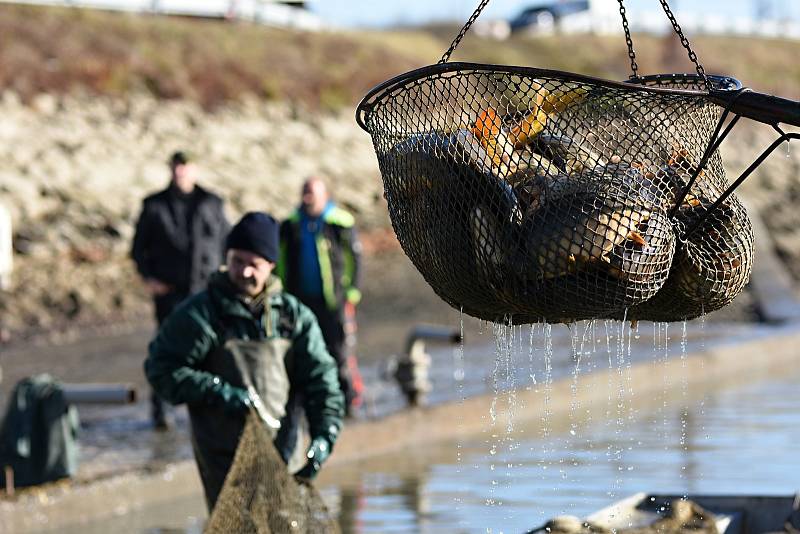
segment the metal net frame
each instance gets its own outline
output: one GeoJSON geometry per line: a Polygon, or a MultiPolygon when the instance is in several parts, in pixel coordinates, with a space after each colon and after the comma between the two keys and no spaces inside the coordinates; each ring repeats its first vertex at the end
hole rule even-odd
{"type": "MultiPolygon", "coordinates": [[[[720,197],[727,185],[719,153],[713,152],[672,218],[670,212],[702,160],[720,118],[720,108],[691,92],[700,80],[696,76],[649,78],[644,83],[615,83],[577,75],[539,69],[463,63],[442,63],[405,74],[373,92],[361,107],[365,128],[372,133],[392,223],[404,251],[440,297],[470,315],[493,321],[532,322],[569,322],[581,319],[643,314],[636,308],[656,296],[669,301],[676,319],[698,315],[735,298],[749,277],[752,253],[752,232],[741,204],[733,196],[703,224],[713,229],[696,233],[693,241],[680,242],[679,235],[720,197]],[[703,280],[679,277],[667,285],[677,248],[690,271],[703,270],[703,280]],[[690,248],[697,240],[704,242],[698,252],[690,248]],[[727,234],[745,230],[743,240],[727,234]]],[[[713,79],[720,87],[732,85],[731,79],[713,79]]]]}
{"type": "Polygon", "coordinates": [[[382,83],[367,94],[357,109],[357,123],[372,136],[384,186],[391,221],[403,250],[438,295],[456,309],[485,320],[508,323],[561,322],[599,318],[675,321],[694,318],[729,304],[749,282],[753,258],[753,232],[745,209],[732,191],[781,143],[799,137],[779,130],[778,121],[800,125],[800,104],[748,91],[735,78],[707,75],[664,0],[660,1],[698,73],[639,76],[623,2],[619,3],[633,75],[627,82],[615,82],[567,72],[515,66],[449,62],[450,56],[489,0],[483,0],[438,64],[411,71],[382,83]],[[731,185],[726,178],[718,148],[741,116],[770,124],[782,135],[731,185]]]}

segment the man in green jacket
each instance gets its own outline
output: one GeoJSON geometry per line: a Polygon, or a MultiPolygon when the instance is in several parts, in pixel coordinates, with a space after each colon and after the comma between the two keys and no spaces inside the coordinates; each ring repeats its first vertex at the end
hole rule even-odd
{"type": "Polygon", "coordinates": [[[296,404],[301,402],[308,420],[311,439],[306,464],[297,474],[311,479],[329,455],[342,425],[344,399],[338,383],[336,362],[327,351],[321,332],[312,312],[292,296],[282,291],[280,280],[272,274],[279,252],[278,223],[268,214],[253,212],[245,215],[230,232],[226,242],[226,267],[211,277],[207,289],[184,301],[163,324],[149,348],[149,356],[145,363],[145,373],[153,388],[165,399],[173,404],[186,403],[190,414],[193,449],[203,483],[209,510],[213,508],[233,459],[250,407],[255,407],[275,438],[275,445],[287,463],[297,440],[296,404]]]}

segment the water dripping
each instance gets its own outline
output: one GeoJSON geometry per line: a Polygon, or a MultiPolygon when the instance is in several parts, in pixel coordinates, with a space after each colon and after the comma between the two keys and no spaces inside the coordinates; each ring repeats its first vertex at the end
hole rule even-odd
{"type": "MultiPolygon", "coordinates": [[[[503,325],[493,324],[493,332],[495,340],[495,358],[494,367],[492,373],[492,380],[493,396],[489,410],[490,422],[490,439],[488,440],[490,460],[489,465],[490,472],[495,470],[495,461],[494,457],[497,453],[498,442],[497,444],[498,435],[496,431],[497,419],[497,406],[500,388],[499,383],[500,369],[502,361],[503,351],[502,345],[504,338],[503,325]]],[[[490,496],[486,501],[488,506],[493,506],[495,503],[494,494],[497,481],[492,474],[491,485],[489,492],[490,496]]]]}
{"type": "MultiPolygon", "coordinates": [[[[632,424],[635,420],[637,411],[636,409],[635,394],[632,376],[633,372],[632,367],[633,354],[632,349],[632,342],[634,335],[634,329],[638,330],[638,322],[628,322],[623,320],[623,335],[625,323],[628,325],[627,336],[625,343],[626,350],[625,355],[625,382],[628,402],[627,419],[632,424]]],[[[635,445],[633,436],[628,437],[628,450],[633,451],[635,445]]],[[[627,308],[623,317],[627,320],[627,308]]],[[[632,471],[634,467],[628,466],[627,470],[632,471]]]]}
{"type": "MultiPolygon", "coordinates": [[[[541,429],[542,457],[540,464],[542,471],[541,477],[544,482],[545,478],[545,472],[553,460],[549,460],[551,451],[548,447],[550,443],[552,413],[551,402],[553,378],[552,373],[553,345],[552,334],[552,326],[547,323],[543,323],[543,345],[544,367],[544,391],[542,419],[541,429]]],[[[553,446],[552,451],[556,450],[553,446]]]]}
{"type": "MultiPolygon", "coordinates": [[[[611,348],[611,322],[608,320],[604,320],[604,325],[606,337],[606,351],[608,362],[608,370],[607,399],[605,415],[605,422],[606,428],[610,427],[612,423],[612,407],[613,397],[612,393],[613,389],[613,360],[611,348]]],[[[613,452],[613,445],[610,441],[606,448],[606,458],[608,462],[612,462],[613,452]]]]}
{"type": "MultiPolygon", "coordinates": [[[[591,349],[590,349],[582,344],[582,350],[586,358],[586,366],[589,373],[593,372],[595,369],[595,358],[597,351],[597,339],[596,330],[597,324],[596,320],[591,320],[587,327],[591,349]]],[[[587,406],[585,409],[585,426],[590,427],[593,420],[591,406],[587,406]]],[[[589,435],[586,439],[587,450],[594,451],[594,442],[589,435]]],[[[577,466],[579,462],[575,461],[573,465],[577,466]]]]}
{"type": "MultiPolygon", "coordinates": [[[[459,328],[460,342],[458,346],[454,351],[455,366],[454,376],[457,386],[459,404],[463,407],[466,397],[464,390],[465,367],[464,346],[464,330],[463,307],[459,309],[459,328]]],[[[462,472],[462,453],[463,445],[462,441],[464,421],[463,418],[463,409],[459,411],[457,422],[459,430],[459,436],[456,446],[456,473],[460,475],[462,472]]],[[[454,498],[457,511],[461,511],[462,499],[457,494],[454,498]]]]}
{"type": "Polygon", "coordinates": [[[625,338],[625,330],[627,309],[622,321],[618,323],[616,339],[616,364],[617,386],[616,420],[615,435],[616,448],[614,456],[614,460],[617,466],[617,475],[615,481],[615,490],[621,489],[623,482],[622,475],[623,469],[623,448],[622,443],[625,424],[626,386],[624,377],[625,361],[625,351],[626,347],[625,338]]]}
{"type": "Polygon", "coordinates": [[[536,374],[534,364],[534,351],[535,353],[534,344],[535,334],[540,323],[535,323],[530,325],[529,340],[529,368],[528,366],[530,384],[525,389],[530,390],[539,391],[536,389],[537,383],[536,374]]]}
{"type": "MultiPolygon", "coordinates": [[[[514,359],[515,347],[515,328],[509,317],[509,324],[507,327],[507,333],[508,337],[506,347],[506,379],[508,406],[508,417],[506,429],[508,435],[512,435],[514,430],[514,417],[516,413],[518,405],[517,400],[516,366],[514,359]]],[[[519,331],[519,326],[516,330],[519,331]]]]}
{"type": "MultiPolygon", "coordinates": [[[[517,445],[516,439],[514,433],[514,423],[518,407],[516,373],[516,365],[514,360],[515,348],[515,340],[518,336],[521,329],[514,326],[511,317],[509,317],[507,329],[506,364],[507,408],[507,420],[505,441],[507,454],[509,458],[513,458],[517,445]]],[[[513,477],[512,472],[513,464],[507,460],[506,463],[506,478],[510,483],[513,477]]],[[[505,519],[509,522],[514,518],[509,508],[505,519]]],[[[517,340],[517,348],[521,347],[521,340],[517,340]]]]}
{"type": "Polygon", "coordinates": [[[663,349],[662,368],[663,398],[662,402],[663,410],[663,441],[665,450],[669,450],[669,407],[668,402],[671,383],[669,376],[670,363],[669,358],[669,323],[663,321],[662,325],[664,330],[663,337],[663,349]]]}
{"type": "MultiPolygon", "coordinates": [[[[688,445],[687,438],[689,410],[688,397],[688,373],[687,350],[687,321],[683,320],[681,335],[681,383],[682,407],[680,417],[681,432],[680,437],[680,445],[683,461],[683,465],[681,466],[680,479],[685,480],[688,467],[688,445]]],[[[688,499],[688,495],[684,493],[683,500],[688,499]]],[[[688,489],[688,484],[683,486],[688,489]]]]}
{"type": "MultiPolygon", "coordinates": [[[[701,424],[701,432],[707,442],[711,437],[706,433],[705,422],[705,402],[707,397],[704,395],[700,402],[699,412],[701,424]]],[[[705,314],[703,313],[700,318],[700,336],[701,352],[705,352],[705,314]]],[[[700,372],[704,374],[704,367],[705,359],[701,357],[700,364],[700,372]]]]}
{"type": "MultiPolygon", "coordinates": [[[[572,373],[572,379],[570,383],[570,393],[571,397],[570,402],[568,418],[569,422],[569,435],[564,440],[564,450],[561,456],[559,471],[562,479],[567,479],[567,474],[564,465],[564,458],[565,456],[574,454],[573,438],[577,435],[577,424],[578,396],[578,379],[580,368],[581,351],[579,347],[578,336],[578,323],[573,323],[570,327],[571,358],[573,362],[572,373]]],[[[570,503],[570,507],[575,507],[574,501],[570,503]]]]}
{"type": "Polygon", "coordinates": [[[580,370],[581,356],[581,350],[578,345],[578,339],[577,324],[574,329],[570,329],[571,355],[573,363],[572,374],[572,380],[570,384],[571,399],[569,413],[569,433],[574,436],[577,434],[577,426],[576,415],[578,408],[578,378],[580,370]]]}

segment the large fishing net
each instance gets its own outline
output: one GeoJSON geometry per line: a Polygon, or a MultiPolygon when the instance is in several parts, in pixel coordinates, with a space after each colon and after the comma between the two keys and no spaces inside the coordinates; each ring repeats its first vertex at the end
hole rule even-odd
{"type": "Polygon", "coordinates": [[[212,534],[279,534],[286,533],[331,534],[339,532],[338,525],[317,490],[309,483],[299,481],[290,473],[273,444],[270,434],[261,420],[254,414],[250,414],[242,434],[233,463],[207,525],[206,532],[212,534]]]}
{"type": "Polygon", "coordinates": [[[392,223],[405,252],[440,297],[467,314],[491,321],[534,322],[564,322],[592,318],[620,318],[671,321],[692,318],[725,306],[741,292],[750,277],[753,254],[753,233],[745,210],[735,195],[721,196],[728,186],[720,156],[713,144],[722,109],[703,96],[708,83],[717,91],[739,87],[731,78],[689,75],[636,78],[636,83],[618,83],[567,73],[530,68],[458,63],[442,63],[402,75],[373,90],[359,106],[359,122],[373,137],[392,223]]]}

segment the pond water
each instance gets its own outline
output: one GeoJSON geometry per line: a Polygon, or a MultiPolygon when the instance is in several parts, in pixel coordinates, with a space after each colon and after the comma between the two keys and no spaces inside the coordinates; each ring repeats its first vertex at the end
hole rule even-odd
{"type": "Polygon", "coordinates": [[[526,425],[516,429],[517,437],[506,441],[511,444],[492,454],[492,438],[483,435],[454,444],[445,444],[367,462],[340,485],[329,484],[322,489],[339,512],[344,532],[524,532],[557,515],[568,514],[582,517],[622,497],[639,491],[679,494],[791,494],[800,489],[800,463],[796,460],[800,437],[800,373],[796,370],[781,378],[709,393],[705,398],[690,400],[687,411],[677,402],[641,416],[619,428],[616,422],[601,422],[578,428],[575,436],[568,432],[544,439],[531,437],[541,430],[526,425]]]}
{"type": "MultiPolygon", "coordinates": [[[[623,378],[631,362],[647,362],[657,374],[662,366],[680,364],[683,346],[690,350],[721,335],[730,338],[734,331],[692,326],[684,332],[681,326],[647,326],[640,337],[629,331],[620,337],[616,324],[553,329],[548,337],[543,326],[534,327],[532,351],[528,330],[487,329],[482,335],[496,347],[487,349],[486,344],[436,352],[432,374],[437,386],[431,402],[458,401],[458,397],[496,390],[498,404],[508,404],[513,412],[514,395],[501,393],[512,388],[533,390],[546,397],[553,381],[563,377],[580,387],[582,373],[605,369],[619,370],[619,383],[609,383],[606,417],[593,420],[579,417],[580,405],[572,406],[568,424],[560,425],[549,419],[508,423],[488,417],[482,433],[450,443],[426,444],[388,456],[330,468],[320,480],[320,489],[346,533],[423,532],[524,532],[561,513],[583,516],[637,491],[682,494],[789,494],[800,488],[800,465],[795,458],[800,436],[800,370],[791,369],[760,382],[719,385],[699,393],[665,384],[664,392],[647,399],[637,396],[636,386],[623,378]]],[[[205,511],[200,494],[108,520],[59,532],[200,532],[205,511]]],[[[374,384],[371,411],[385,414],[403,405],[393,386],[374,384]]],[[[140,453],[168,459],[187,455],[185,445],[155,454],[147,445],[140,453]]],[[[108,439],[131,430],[123,424],[110,428],[99,418],[95,423],[108,439]]],[[[86,444],[108,451],[96,439],[86,444]]],[[[739,333],[748,337],[759,334],[751,330],[739,333]]]]}

